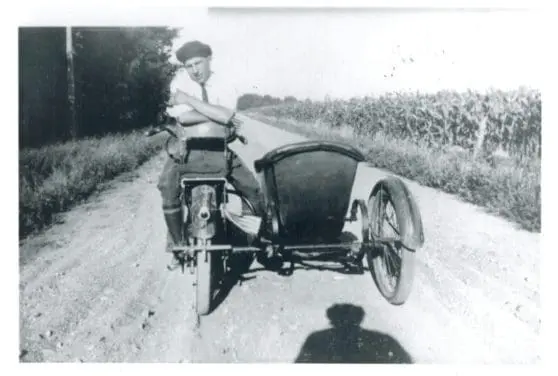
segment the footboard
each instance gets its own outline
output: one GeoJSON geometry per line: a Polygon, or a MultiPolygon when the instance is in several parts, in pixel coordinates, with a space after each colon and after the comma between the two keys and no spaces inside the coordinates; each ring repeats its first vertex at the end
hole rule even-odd
{"type": "Polygon", "coordinates": [[[358,163],[364,160],[363,155],[353,147],[339,143],[319,141],[308,141],[283,146],[273,150],[255,162],[255,169],[263,183],[263,191],[268,209],[268,219],[277,223],[275,236],[284,244],[295,243],[314,243],[318,241],[335,241],[341,234],[348,208],[358,163]]]}

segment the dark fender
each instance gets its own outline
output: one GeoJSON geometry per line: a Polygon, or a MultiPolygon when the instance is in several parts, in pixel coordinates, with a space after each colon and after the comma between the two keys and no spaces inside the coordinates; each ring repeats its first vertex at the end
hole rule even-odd
{"type": "Polygon", "coordinates": [[[396,177],[389,177],[379,181],[374,187],[370,195],[371,199],[381,187],[385,187],[393,201],[396,213],[399,228],[401,232],[401,240],[404,246],[411,250],[415,250],[423,246],[424,242],[424,236],[422,220],[418,206],[413,196],[404,182],[400,179],[396,177]]]}

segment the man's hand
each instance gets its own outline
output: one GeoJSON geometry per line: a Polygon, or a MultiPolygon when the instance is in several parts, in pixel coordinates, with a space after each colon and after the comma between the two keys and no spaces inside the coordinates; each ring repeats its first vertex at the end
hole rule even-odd
{"type": "Polygon", "coordinates": [[[165,111],[166,112],[158,116],[158,123],[161,124],[173,125],[177,125],[177,118],[170,115],[165,111]]]}
{"type": "Polygon", "coordinates": [[[242,120],[241,120],[235,116],[233,116],[232,120],[231,118],[231,123],[234,128],[234,129],[239,130],[242,126],[242,120]]]}
{"type": "Polygon", "coordinates": [[[232,126],[236,133],[240,134],[241,133],[241,129],[243,122],[235,116],[234,115],[230,122],[232,126]]]}

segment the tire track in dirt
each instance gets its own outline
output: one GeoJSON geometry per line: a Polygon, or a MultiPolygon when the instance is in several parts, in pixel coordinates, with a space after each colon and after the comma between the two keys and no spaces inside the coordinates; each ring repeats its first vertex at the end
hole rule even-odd
{"type": "MultiPolygon", "coordinates": [[[[29,353],[23,360],[36,361],[120,361],[142,359],[143,337],[151,335],[149,323],[157,313],[164,313],[169,302],[164,295],[176,276],[168,273],[164,267],[169,258],[164,252],[165,230],[161,212],[159,194],[155,186],[157,177],[164,160],[162,154],[141,167],[137,173],[128,174],[114,182],[114,186],[95,199],[73,210],[65,216],[65,223],[53,227],[41,235],[30,240],[22,246],[21,255],[38,255],[23,263],[20,271],[21,287],[21,333],[22,347],[29,353]]],[[[189,289],[178,291],[174,294],[188,298],[189,289]]],[[[184,310],[184,321],[188,319],[188,311],[184,310]]]]}

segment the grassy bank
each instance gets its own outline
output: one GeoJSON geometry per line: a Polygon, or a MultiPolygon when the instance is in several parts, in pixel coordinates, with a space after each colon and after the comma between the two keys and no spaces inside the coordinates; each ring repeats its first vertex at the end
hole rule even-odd
{"type": "Polygon", "coordinates": [[[94,192],[100,184],[109,180],[124,172],[132,171],[162,149],[164,138],[157,136],[148,139],[140,131],[129,134],[121,135],[112,135],[101,138],[92,138],[52,145],[40,148],[21,150],[19,154],[19,233],[21,238],[50,224],[57,213],[64,212],[94,192]]]}
{"type": "Polygon", "coordinates": [[[247,110],[247,115],[277,127],[313,138],[346,142],[358,147],[366,156],[371,165],[388,170],[427,186],[433,187],[458,196],[464,200],[483,207],[492,212],[517,223],[522,227],[530,231],[540,231],[540,160],[533,158],[527,163],[520,165],[506,161],[499,163],[488,163],[481,159],[474,159],[466,152],[440,148],[433,148],[424,143],[414,142],[408,139],[400,139],[384,133],[380,130],[368,136],[362,134],[349,125],[335,126],[321,122],[305,122],[291,118],[271,116],[269,107],[263,115],[261,110],[247,110]]]}

